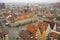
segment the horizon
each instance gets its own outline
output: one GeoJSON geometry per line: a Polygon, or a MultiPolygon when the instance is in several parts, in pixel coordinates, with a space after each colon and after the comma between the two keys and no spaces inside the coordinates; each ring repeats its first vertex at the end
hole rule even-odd
{"type": "Polygon", "coordinates": [[[0,0],[0,3],[53,3],[60,2],[60,0],[0,0]]]}

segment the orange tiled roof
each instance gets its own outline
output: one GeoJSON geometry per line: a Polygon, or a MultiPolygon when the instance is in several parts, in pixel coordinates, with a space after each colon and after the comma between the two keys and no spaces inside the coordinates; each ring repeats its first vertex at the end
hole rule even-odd
{"type": "Polygon", "coordinates": [[[22,19],[20,20],[24,19],[33,17],[35,15],[32,13],[28,13],[30,14],[27,14],[15,17],[18,19],[22,19]]]}

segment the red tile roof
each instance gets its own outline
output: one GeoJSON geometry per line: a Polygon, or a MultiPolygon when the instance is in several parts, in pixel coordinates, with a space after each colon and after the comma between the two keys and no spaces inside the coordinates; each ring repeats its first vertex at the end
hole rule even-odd
{"type": "Polygon", "coordinates": [[[27,14],[19,16],[16,16],[16,18],[21,20],[33,17],[35,15],[33,13],[29,13],[27,14]]]}
{"type": "Polygon", "coordinates": [[[60,7],[60,1],[59,3],[55,3],[54,6],[56,7],[60,7]]]}

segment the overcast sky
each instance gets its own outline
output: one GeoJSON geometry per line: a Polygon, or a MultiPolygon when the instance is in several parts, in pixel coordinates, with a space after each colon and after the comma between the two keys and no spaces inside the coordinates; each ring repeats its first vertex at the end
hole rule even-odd
{"type": "Polygon", "coordinates": [[[11,3],[16,2],[14,3],[19,2],[28,2],[26,3],[34,2],[43,3],[47,2],[45,3],[51,3],[60,2],[60,0],[0,0],[0,2],[6,2],[4,3],[9,2],[7,3],[11,2],[9,3],[13,2],[11,3]]]}

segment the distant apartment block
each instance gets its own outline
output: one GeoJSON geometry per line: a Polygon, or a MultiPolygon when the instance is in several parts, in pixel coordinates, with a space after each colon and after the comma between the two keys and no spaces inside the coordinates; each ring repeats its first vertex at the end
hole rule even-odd
{"type": "Polygon", "coordinates": [[[0,9],[5,9],[5,4],[4,3],[0,3],[0,9]]]}

